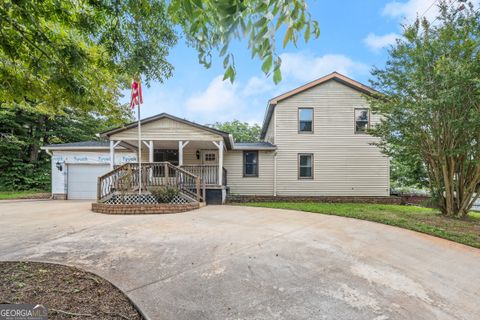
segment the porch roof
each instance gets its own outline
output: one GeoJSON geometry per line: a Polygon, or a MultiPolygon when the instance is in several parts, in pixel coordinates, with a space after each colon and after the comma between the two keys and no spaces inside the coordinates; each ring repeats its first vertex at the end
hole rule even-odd
{"type": "Polygon", "coordinates": [[[269,143],[271,142],[259,141],[261,142],[243,143],[235,143],[233,149],[236,150],[276,150],[277,146],[273,144],[269,143]]]}
{"type": "MultiPolygon", "coordinates": [[[[142,125],[150,123],[164,119],[168,119],[179,122],[192,127],[212,133],[220,136],[224,139],[227,149],[233,149],[233,139],[230,133],[219,130],[203,125],[198,124],[194,122],[179,118],[166,113],[162,113],[157,115],[140,120],[142,125]]],[[[108,138],[112,135],[131,129],[136,128],[139,122],[135,121],[125,125],[126,126],[116,128],[100,133],[100,136],[108,138]]]]}
{"type": "MultiPolygon", "coordinates": [[[[68,150],[72,151],[77,150],[91,151],[98,150],[109,150],[110,146],[109,141],[101,140],[97,141],[84,141],[68,143],[50,144],[41,147],[42,150],[59,150],[57,151],[63,150],[68,151],[68,150]]],[[[133,149],[132,146],[126,143],[121,143],[118,148],[123,149],[133,149]]]]}

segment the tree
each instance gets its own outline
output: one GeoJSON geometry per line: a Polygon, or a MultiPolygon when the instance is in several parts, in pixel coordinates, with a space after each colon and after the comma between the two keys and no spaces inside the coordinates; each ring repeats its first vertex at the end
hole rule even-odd
{"type": "Polygon", "coordinates": [[[246,122],[242,122],[238,120],[234,120],[229,122],[217,122],[212,125],[213,128],[230,133],[231,133],[233,137],[236,142],[256,142],[260,140],[261,127],[257,124],[250,124],[246,122]]]}
{"type": "Polygon", "coordinates": [[[50,179],[50,158],[44,152],[40,152],[40,147],[46,144],[59,143],[64,143],[87,140],[97,140],[96,133],[120,125],[129,120],[128,114],[120,118],[115,115],[107,118],[91,112],[85,112],[73,109],[67,111],[67,115],[53,117],[31,109],[26,110],[19,107],[0,107],[0,151],[0,190],[49,189],[50,179]]]}
{"type": "Polygon", "coordinates": [[[375,69],[373,73],[374,79],[371,84],[385,96],[370,100],[373,111],[383,116],[382,122],[370,132],[382,139],[379,145],[385,153],[394,156],[400,152],[403,156],[413,162],[420,160],[427,172],[429,185],[432,194],[443,214],[452,216],[465,217],[480,193],[480,12],[474,10],[472,3],[462,3],[460,7],[451,6],[444,1],[439,4],[440,14],[434,24],[419,19],[412,25],[405,27],[403,36],[389,52],[390,56],[384,69],[375,69]]]}
{"type": "Polygon", "coordinates": [[[34,1],[0,0],[0,77],[2,84],[0,88],[0,103],[11,106],[20,105],[24,108],[33,108],[49,115],[62,114],[66,108],[77,108],[88,112],[93,111],[108,115],[122,113],[119,107],[120,89],[125,88],[133,75],[141,75],[147,82],[151,80],[162,80],[170,76],[173,68],[167,61],[168,49],[176,43],[176,36],[172,25],[166,16],[166,4],[161,1],[148,0],[126,1],[58,1],[54,0],[34,1]]]}
{"type": "Polygon", "coordinates": [[[48,0],[44,1],[0,0],[0,81],[0,103],[9,105],[20,104],[34,107],[50,114],[61,114],[66,107],[109,114],[117,112],[122,88],[126,88],[132,77],[141,77],[147,84],[153,80],[162,81],[171,76],[173,68],[167,60],[169,49],[178,41],[175,29],[182,30],[187,42],[198,50],[200,63],[209,68],[215,50],[223,60],[226,79],[233,81],[235,74],[234,56],[229,49],[230,41],[246,37],[253,57],[258,57],[263,61],[262,70],[267,74],[273,73],[274,82],[280,81],[280,59],[275,48],[275,35],[279,28],[286,26],[283,47],[290,42],[296,43],[302,33],[306,41],[312,35],[319,36],[318,23],[310,19],[305,0],[280,1],[244,0],[225,0],[211,1],[189,0],[134,0],[122,1],[102,0],[98,1],[48,0]]]}

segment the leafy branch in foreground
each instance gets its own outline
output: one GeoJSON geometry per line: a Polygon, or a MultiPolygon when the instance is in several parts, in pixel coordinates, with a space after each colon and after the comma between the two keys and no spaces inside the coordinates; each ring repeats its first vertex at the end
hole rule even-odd
{"type": "Polygon", "coordinates": [[[290,42],[296,44],[302,34],[305,41],[309,41],[311,36],[318,37],[320,33],[318,22],[311,19],[310,14],[307,9],[306,0],[224,0],[212,1],[190,0],[173,0],[169,6],[169,10],[174,22],[181,26],[190,44],[197,49],[200,63],[209,68],[212,62],[212,52],[217,50],[219,55],[223,60],[223,65],[225,70],[224,79],[229,79],[233,82],[236,73],[234,55],[229,49],[231,41],[243,38],[248,38],[248,45],[253,58],[257,57],[262,60],[262,71],[269,76],[273,71],[273,79],[275,83],[281,82],[281,74],[280,70],[281,60],[275,47],[276,34],[283,25],[286,29],[283,39],[283,49],[290,42]]]}
{"type": "Polygon", "coordinates": [[[284,27],[283,48],[290,42],[296,43],[302,34],[306,42],[312,36],[319,37],[319,24],[311,19],[305,0],[221,0],[213,1],[185,0],[87,1],[58,0],[30,1],[0,0],[0,94],[0,104],[31,106],[50,114],[61,114],[66,107],[109,114],[120,106],[121,89],[125,89],[133,75],[140,77],[148,84],[152,81],[163,81],[172,75],[173,67],[167,59],[170,50],[177,42],[176,26],[180,26],[188,42],[198,50],[199,62],[208,68],[211,64],[213,51],[217,51],[223,62],[225,79],[235,80],[235,54],[228,48],[232,41],[247,38],[252,57],[262,59],[262,71],[269,76],[272,72],[274,83],[281,81],[280,67],[281,61],[275,46],[276,34],[284,27]]]}

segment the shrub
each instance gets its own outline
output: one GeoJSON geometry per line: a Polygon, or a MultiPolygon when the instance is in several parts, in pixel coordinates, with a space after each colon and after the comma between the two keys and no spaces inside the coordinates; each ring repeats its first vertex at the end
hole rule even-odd
{"type": "Polygon", "coordinates": [[[176,187],[167,186],[163,186],[161,187],[155,188],[150,190],[150,191],[156,198],[159,204],[160,203],[168,203],[172,201],[180,192],[178,188],[176,187]]]}

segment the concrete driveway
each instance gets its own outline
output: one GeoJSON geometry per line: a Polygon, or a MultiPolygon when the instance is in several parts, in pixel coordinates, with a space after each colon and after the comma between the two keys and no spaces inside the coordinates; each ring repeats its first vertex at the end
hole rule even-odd
{"type": "Polygon", "coordinates": [[[46,261],[74,265],[96,273],[113,282],[127,293],[151,319],[470,319],[480,319],[480,250],[421,234],[379,224],[338,217],[281,210],[227,206],[208,206],[192,212],[171,215],[113,216],[92,213],[88,202],[70,201],[2,201],[0,205],[0,259],[46,261]]]}

